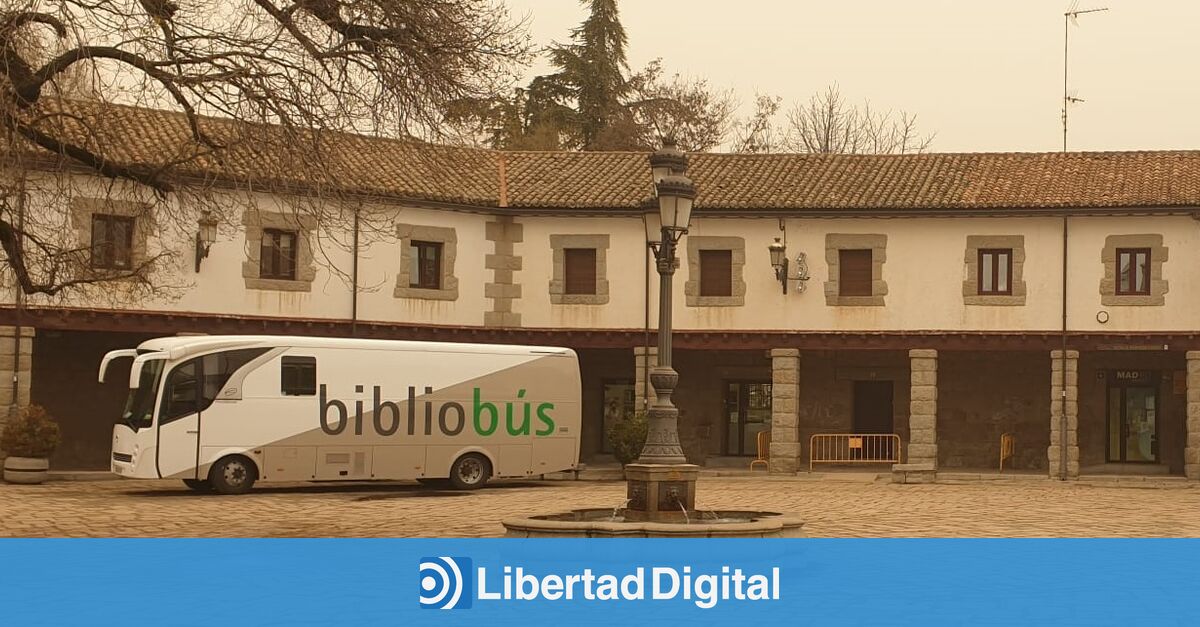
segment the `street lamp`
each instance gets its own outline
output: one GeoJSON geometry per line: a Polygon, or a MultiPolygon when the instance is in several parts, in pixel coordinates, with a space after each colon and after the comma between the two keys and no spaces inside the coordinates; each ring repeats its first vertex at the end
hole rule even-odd
{"type": "Polygon", "coordinates": [[[678,374],[672,367],[672,294],[673,276],[679,264],[676,249],[681,237],[687,233],[696,196],[695,185],[686,177],[687,157],[669,140],[664,140],[664,147],[649,157],[659,212],[656,221],[652,215],[646,215],[647,245],[653,250],[660,279],[658,342],[658,365],[650,370],[648,378],[655,392],[655,402],[647,409],[648,429],[646,442],[637,463],[626,465],[629,503],[626,516],[632,519],[669,521],[686,519],[687,513],[695,508],[695,482],[699,468],[687,463],[679,440],[678,427],[678,411],[671,398],[678,381],[678,374]]]}

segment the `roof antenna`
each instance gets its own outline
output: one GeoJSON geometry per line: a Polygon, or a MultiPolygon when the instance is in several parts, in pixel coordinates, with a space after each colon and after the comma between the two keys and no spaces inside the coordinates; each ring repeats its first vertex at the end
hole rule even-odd
{"type": "Polygon", "coordinates": [[[1064,57],[1062,123],[1063,137],[1063,152],[1068,150],[1067,138],[1068,126],[1068,112],[1070,104],[1084,102],[1084,100],[1075,96],[1073,92],[1068,91],[1069,31],[1071,23],[1078,24],[1077,17],[1084,14],[1108,11],[1108,8],[1078,9],[1078,0],[1073,0],[1069,8],[1064,14],[1064,57]]]}

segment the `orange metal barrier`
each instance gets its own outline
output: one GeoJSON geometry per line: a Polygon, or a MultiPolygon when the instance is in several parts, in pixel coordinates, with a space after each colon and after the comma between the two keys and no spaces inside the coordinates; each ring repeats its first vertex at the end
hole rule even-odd
{"type": "Polygon", "coordinates": [[[841,463],[845,464],[868,463],[900,463],[901,450],[900,437],[896,434],[813,434],[810,439],[810,473],[815,463],[841,463]]]}
{"type": "Polygon", "coordinates": [[[769,469],[768,463],[771,434],[769,430],[767,431],[761,431],[757,433],[756,443],[757,449],[756,459],[752,460],[750,464],[750,470],[753,471],[756,464],[760,463],[769,469]]]}
{"type": "Polygon", "coordinates": [[[1013,458],[1015,441],[1012,434],[1008,433],[1004,433],[1001,437],[1000,442],[1000,472],[1003,472],[1005,460],[1013,458]]]}

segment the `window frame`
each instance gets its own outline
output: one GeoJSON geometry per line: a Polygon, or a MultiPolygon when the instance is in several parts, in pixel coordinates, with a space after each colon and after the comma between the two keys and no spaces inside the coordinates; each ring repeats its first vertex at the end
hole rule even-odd
{"type": "Polygon", "coordinates": [[[283,398],[316,396],[319,388],[317,381],[317,361],[315,356],[309,355],[283,355],[280,361],[280,393],[283,398]],[[312,388],[304,388],[299,391],[289,391],[285,373],[289,367],[304,366],[310,368],[312,388]]]}
{"type": "Polygon", "coordinates": [[[263,227],[260,247],[259,278],[264,279],[294,281],[297,275],[297,264],[299,241],[299,234],[297,230],[263,227]],[[291,238],[291,254],[290,258],[284,255],[280,245],[284,236],[291,238]],[[288,263],[288,268],[281,268],[285,259],[288,263]],[[270,255],[262,254],[270,250],[270,255]]]}
{"type": "Polygon", "coordinates": [[[1014,255],[1012,248],[980,248],[977,252],[977,295],[984,296],[1011,296],[1013,292],[1014,255]],[[1005,272],[1006,280],[1006,286],[1004,290],[998,289],[1000,274],[1000,266],[997,262],[1000,255],[1006,256],[1005,272]],[[992,255],[991,276],[986,278],[991,279],[992,289],[985,289],[984,258],[992,255]]]}
{"type": "Polygon", "coordinates": [[[582,247],[563,247],[563,295],[572,295],[594,296],[598,294],[598,287],[599,279],[597,269],[598,252],[596,248],[582,247]],[[573,279],[571,257],[581,254],[586,255],[590,254],[590,259],[585,259],[582,265],[590,268],[590,280],[586,283],[590,284],[590,290],[577,290],[572,288],[579,287],[573,279]]]}
{"type": "Polygon", "coordinates": [[[409,249],[413,251],[410,269],[409,287],[417,289],[438,290],[442,289],[442,267],[444,260],[444,242],[412,239],[408,243],[409,249]],[[424,263],[426,251],[434,251],[434,264],[431,270],[427,269],[424,263]],[[412,282],[412,272],[414,268],[417,275],[417,283],[412,282]]]}
{"type": "Polygon", "coordinates": [[[131,270],[134,265],[134,240],[136,225],[136,217],[124,215],[97,212],[91,214],[90,266],[94,269],[103,270],[131,270]],[[127,230],[123,255],[126,265],[119,265],[117,261],[118,257],[115,244],[111,237],[114,225],[120,225],[127,230]],[[107,241],[97,242],[98,224],[103,224],[103,232],[107,241]]]}
{"type": "Polygon", "coordinates": [[[1153,262],[1152,249],[1148,247],[1120,247],[1115,249],[1115,272],[1114,293],[1118,296],[1152,296],[1152,278],[1153,262]],[[1122,286],[1123,275],[1122,268],[1122,258],[1127,255],[1131,256],[1131,264],[1129,270],[1129,289],[1123,291],[1122,286]],[[1140,255],[1144,255],[1145,259],[1144,268],[1144,288],[1139,290],[1137,286],[1137,260],[1140,255]]]}
{"type": "Polygon", "coordinates": [[[875,295],[873,283],[874,269],[874,248],[838,248],[838,297],[870,297],[875,295]],[[867,281],[861,285],[847,280],[849,268],[846,262],[849,256],[865,253],[866,259],[867,281]],[[852,291],[847,288],[852,287],[861,288],[852,291]]]}
{"type": "Polygon", "coordinates": [[[730,249],[707,248],[698,250],[698,256],[700,273],[698,289],[700,298],[728,298],[734,296],[734,265],[733,261],[734,251],[730,249]],[[709,285],[711,272],[706,272],[706,258],[712,259],[716,254],[729,258],[726,266],[728,270],[722,284],[727,288],[720,293],[715,293],[705,290],[709,285]]]}

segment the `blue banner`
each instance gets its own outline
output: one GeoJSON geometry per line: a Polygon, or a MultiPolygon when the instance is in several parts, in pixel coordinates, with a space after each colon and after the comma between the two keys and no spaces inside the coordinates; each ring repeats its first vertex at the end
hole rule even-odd
{"type": "Polygon", "coordinates": [[[1200,540],[836,540],[814,539],[786,540],[234,540],[0,540],[0,625],[111,625],[517,625],[712,624],[747,625],[766,620],[781,624],[898,625],[1200,625],[1200,540]]]}

